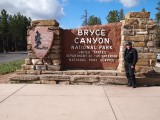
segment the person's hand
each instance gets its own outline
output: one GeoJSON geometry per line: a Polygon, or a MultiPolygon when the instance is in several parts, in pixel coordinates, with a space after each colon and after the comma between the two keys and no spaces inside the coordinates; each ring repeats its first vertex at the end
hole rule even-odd
{"type": "Polygon", "coordinates": [[[131,66],[131,68],[134,68],[134,66],[131,66]]]}

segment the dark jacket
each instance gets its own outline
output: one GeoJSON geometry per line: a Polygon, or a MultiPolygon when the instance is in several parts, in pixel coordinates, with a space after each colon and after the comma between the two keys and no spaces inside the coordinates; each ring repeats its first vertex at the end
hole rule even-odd
{"type": "Polygon", "coordinates": [[[136,65],[138,58],[137,50],[133,48],[129,49],[129,51],[126,47],[124,54],[124,59],[125,63],[128,63],[134,66],[136,65]]]}

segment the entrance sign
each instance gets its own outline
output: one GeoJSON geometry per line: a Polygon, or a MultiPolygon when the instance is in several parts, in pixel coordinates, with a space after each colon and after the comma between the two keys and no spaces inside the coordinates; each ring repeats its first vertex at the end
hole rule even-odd
{"type": "Polygon", "coordinates": [[[66,30],[63,31],[63,35],[62,46],[63,50],[62,55],[62,60],[63,64],[66,68],[79,69],[111,69],[115,70],[118,66],[121,37],[121,23],[112,23],[114,24],[102,25],[83,27],[78,29],[66,30]]]}
{"type": "Polygon", "coordinates": [[[102,25],[87,26],[75,29],[64,29],[59,27],[59,23],[55,20],[39,20],[33,21],[27,32],[27,40],[28,58],[25,59],[25,64],[21,66],[23,70],[17,71],[18,75],[10,79],[12,83],[23,83],[27,82],[32,83],[55,84],[60,84],[85,85],[98,85],[114,83],[117,84],[127,84],[127,78],[125,77],[124,60],[124,51],[126,42],[132,42],[134,48],[137,49],[139,58],[137,63],[135,67],[136,75],[138,78],[140,84],[144,82],[144,85],[148,84],[149,85],[160,84],[159,79],[159,75],[157,75],[155,71],[156,55],[157,51],[156,46],[156,25],[152,19],[151,21],[149,17],[150,13],[148,12],[129,12],[121,22],[102,25]],[[153,78],[146,76],[154,76],[153,78]]]}
{"type": "Polygon", "coordinates": [[[35,29],[30,31],[31,40],[32,46],[32,48],[35,52],[37,56],[37,57],[41,59],[45,57],[46,53],[47,54],[51,47],[53,40],[53,32],[50,32],[48,29],[48,27],[36,27],[35,29]]]}

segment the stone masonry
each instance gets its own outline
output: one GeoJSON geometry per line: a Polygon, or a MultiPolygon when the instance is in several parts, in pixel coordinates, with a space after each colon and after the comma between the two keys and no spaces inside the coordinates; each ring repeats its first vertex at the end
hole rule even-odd
{"type": "Polygon", "coordinates": [[[55,71],[59,71],[61,68],[61,40],[59,24],[57,21],[41,20],[37,20],[39,21],[33,21],[31,25],[28,30],[27,43],[28,54],[28,58],[25,59],[25,63],[26,64],[22,65],[22,71],[20,72],[23,72],[27,74],[41,74],[42,71],[48,71],[46,70],[55,71]],[[52,31],[54,34],[54,40],[52,44],[51,48],[47,55],[42,59],[37,58],[36,54],[35,53],[32,48],[31,41],[31,37],[29,33],[29,32],[39,26],[47,26],[48,28],[48,30],[52,31]]]}
{"type": "Polygon", "coordinates": [[[136,68],[136,76],[138,84],[156,85],[160,85],[159,75],[154,74],[154,68],[156,61],[156,26],[153,20],[149,20],[150,13],[146,12],[130,12],[125,16],[125,20],[121,21],[122,22],[121,33],[121,42],[119,48],[120,46],[119,59],[119,64],[117,70],[62,70],[60,67],[64,65],[61,62],[62,57],[61,56],[61,50],[64,48],[61,48],[62,36],[61,32],[64,29],[60,29],[58,21],[52,20],[43,20],[33,21],[31,26],[29,27],[27,39],[28,39],[27,43],[28,53],[28,58],[25,59],[25,63],[22,67],[22,70],[17,71],[17,76],[10,79],[10,83],[21,83],[56,84],[71,84],[75,85],[79,84],[84,85],[88,84],[99,85],[110,84],[108,83],[117,84],[126,84],[127,80],[125,76],[124,63],[123,57],[125,46],[125,42],[130,41],[133,43],[134,48],[136,48],[138,52],[139,59],[136,68]],[[54,39],[51,48],[46,56],[42,59],[37,58],[35,53],[32,48],[31,42],[31,38],[29,34],[30,30],[34,29],[39,26],[47,26],[49,30],[54,33],[54,39]]]}
{"type": "Polygon", "coordinates": [[[122,21],[122,25],[121,42],[120,52],[119,57],[120,55],[119,63],[120,61],[119,65],[118,70],[122,72],[124,72],[124,62],[123,57],[125,46],[125,42],[128,41],[132,42],[133,43],[133,47],[137,49],[139,58],[138,62],[136,66],[136,72],[145,73],[152,72],[156,62],[156,25],[153,20],[149,20],[150,14],[149,12],[130,12],[125,16],[125,20],[122,21]]]}

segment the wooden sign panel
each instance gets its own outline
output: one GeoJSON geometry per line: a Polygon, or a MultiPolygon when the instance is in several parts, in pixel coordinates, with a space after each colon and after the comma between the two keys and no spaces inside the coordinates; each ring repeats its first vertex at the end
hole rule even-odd
{"type": "Polygon", "coordinates": [[[92,26],[84,27],[77,29],[65,30],[63,31],[62,50],[62,63],[65,68],[78,69],[113,69],[113,70],[117,69],[119,62],[119,56],[121,37],[121,28],[122,24],[120,23],[115,23],[106,25],[92,26]]]}

